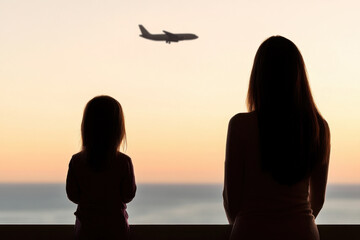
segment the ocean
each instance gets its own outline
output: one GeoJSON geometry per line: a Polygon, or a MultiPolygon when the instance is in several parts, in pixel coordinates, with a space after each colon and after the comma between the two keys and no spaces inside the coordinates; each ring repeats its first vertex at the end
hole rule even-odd
{"type": "MultiPolygon", "coordinates": [[[[218,184],[197,184],[193,185],[175,184],[139,184],[137,194],[134,200],[128,204],[129,224],[226,224],[227,220],[225,214],[222,203],[222,185],[218,184]]],[[[73,214],[77,206],[70,202],[66,196],[64,184],[0,184],[0,224],[73,224],[75,218],[73,214]]],[[[316,220],[317,224],[360,224],[360,185],[328,185],[325,204],[316,220]]]]}

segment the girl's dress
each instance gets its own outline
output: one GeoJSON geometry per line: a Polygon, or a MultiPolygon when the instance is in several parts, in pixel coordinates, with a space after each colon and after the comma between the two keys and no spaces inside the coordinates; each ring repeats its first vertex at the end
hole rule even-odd
{"type": "Polygon", "coordinates": [[[110,161],[100,170],[95,170],[89,166],[84,157],[84,152],[73,155],[70,161],[66,184],[66,191],[69,199],[78,205],[76,212],[75,233],[76,239],[128,239],[129,235],[129,226],[127,220],[126,203],[130,202],[135,196],[136,187],[133,168],[131,159],[125,154],[118,152],[115,159],[110,161]]]}

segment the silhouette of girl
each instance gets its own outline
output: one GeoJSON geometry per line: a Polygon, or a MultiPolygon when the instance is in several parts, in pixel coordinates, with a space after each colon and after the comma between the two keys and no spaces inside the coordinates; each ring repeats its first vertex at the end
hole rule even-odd
{"type": "Polygon", "coordinates": [[[84,110],[81,128],[82,140],[82,151],[72,156],[70,161],[66,184],[66,190],[68,198],[73,202],[77,204],[75,230],[76,239],[128,239],[129,233],[129,228],[127,220],[126,203],[130,202],[135,196],[136,187],[133,168],[131,159],[126,155],[118,151],[120,145],[126,137],[123,112],[121,106],[118,101],[108,96],[97,96],[88,102],[84,110]]]}
{"type": "Polygon", "coordinates": [[[262,43],[256,54],[250,80],[247,99],[249,113],[239,113],[232,118],[229,123],[226,150],[224,191],[223,190],[224,206],[229,222],[232,226],[231,239],[255,239],[298,240],[319,239],[318,231],[314,220],[323,206],[327,179],[330,149],[330,136],[329,127],[318,111],[313,100],[307,77],[304,61],[297,47],[289,40],[280,36],[273,36],[262,43]]]}

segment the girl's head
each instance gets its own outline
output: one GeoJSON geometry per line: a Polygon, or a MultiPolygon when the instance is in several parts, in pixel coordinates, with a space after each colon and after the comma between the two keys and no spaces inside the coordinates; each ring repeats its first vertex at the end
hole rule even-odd
{"type": "Polygon", "coordinates": [[[91,155],[92,154],[100,155],[116,153],[126,136],[124,118],[122,108],[119,102],[110,96],[97,96],[90,100],[87,104],[84,111],[81,128],[83,150],[91,155]]]}

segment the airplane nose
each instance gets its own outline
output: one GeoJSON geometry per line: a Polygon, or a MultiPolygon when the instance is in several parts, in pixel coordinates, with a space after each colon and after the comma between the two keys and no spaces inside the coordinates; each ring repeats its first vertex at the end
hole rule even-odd
{"type": "Polygon", "coordinates": [[[197,39],[199,37],[196,35],[194,35],[194,38],[197,39]]]}

